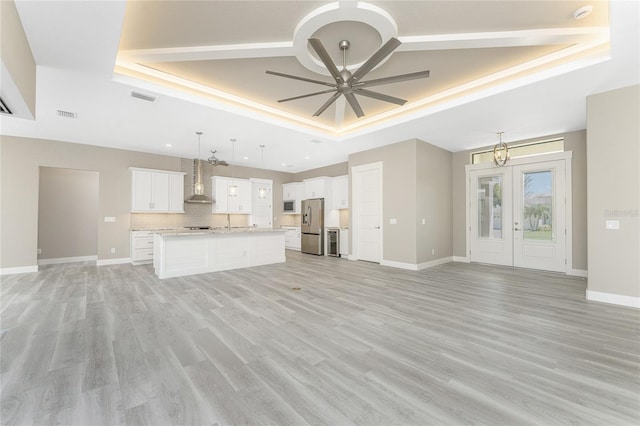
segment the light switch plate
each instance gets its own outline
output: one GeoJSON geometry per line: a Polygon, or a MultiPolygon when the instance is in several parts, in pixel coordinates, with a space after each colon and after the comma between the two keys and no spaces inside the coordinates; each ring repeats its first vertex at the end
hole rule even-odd
{"type": "Polygon", "coordinates": [[[104,222],[116,222],[116,218],[114,217],[104,217],[104,222]]]}
{"type": "Polygon", "coordinates": [[[609,230],[615,230],[619,229],[619,220],[607,220],[606,223],[606,229],[609,230]]]}
{"type": "Polygon", "coordinates": [[[390,218],[390,224],[397,224],[397,219],[395,218],[390,218]]]}

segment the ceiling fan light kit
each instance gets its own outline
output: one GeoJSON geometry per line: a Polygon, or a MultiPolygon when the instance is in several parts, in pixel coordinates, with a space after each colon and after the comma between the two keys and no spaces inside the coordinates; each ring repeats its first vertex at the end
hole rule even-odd
{"type": "Polygon", "coordinates": [[[298,76],[267,70],[266,73],[273,75],[331,87],[330,89],[278,100],[281,103],[328,93],[333,93],[329,99],[312,115],[315,117],[319,116],[335,102],[340,96],[344,96],[347,102],[358,118],[363,117],[365,114],[355,95],[359,95],[403,106],[407,100],[376,92],[367,89],[368,87],[430,77],[428,70],[365,81],[360,80],[402,44],[396,37],[392,37],[381,47],[353,73],[347,69],[346,60],[346,53],[351,43],[347,40],[341,40],[338,44],[343,56],[343,68],[339,70],[320,40],[316,38],[309,38],[308,42],[336,82],[330,83],[298,76]]]}

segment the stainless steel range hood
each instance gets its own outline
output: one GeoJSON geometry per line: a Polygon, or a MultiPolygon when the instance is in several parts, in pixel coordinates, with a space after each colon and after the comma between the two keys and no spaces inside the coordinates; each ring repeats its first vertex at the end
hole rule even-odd
{"type": "Polygon", "coordinates": [[[204,194],[204,184],[202,180],[202,167],[201,160],[195,158],[193,161],[193,195],[192,195],[184,201],[188,203],[211,204],[213,201],[204,194]]]}

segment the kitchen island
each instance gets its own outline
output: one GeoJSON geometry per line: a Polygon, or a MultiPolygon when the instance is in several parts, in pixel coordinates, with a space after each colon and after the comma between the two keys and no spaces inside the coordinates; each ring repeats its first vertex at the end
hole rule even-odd
{"type": "Polygon", "coordinates": [[[260,228],[233,228],[229,229],[199,230],[192,231],[182,230],[158,231],[154,233],[153,265],[157,276],[161,279],[263,265],[285,262],[285,237],[283,229],[260,228]]]}

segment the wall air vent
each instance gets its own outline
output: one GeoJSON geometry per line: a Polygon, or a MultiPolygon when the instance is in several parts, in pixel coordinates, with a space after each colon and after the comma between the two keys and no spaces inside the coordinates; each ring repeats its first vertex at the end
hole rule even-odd
{"type": "Polygon", "coordinates": [[[139,99],[150,102],[155,102],[157,98],[156,96],[151,95],[135,91],[131,91],[130,94],[131,97],[139,99]]]}
{"type": "Polygon", "coordinates": [[[61,110],[57,110],[57,115],[61,117],[68,118],[73,118],[73,119],[77,118],[77,114],[73,112],[61,110]]]}
{"type": "Polygon", "coordinates": [[[1,98],[0,99],[0,113],[5,114],[11,115],[12,113],[10,110],[1,98]]]}

